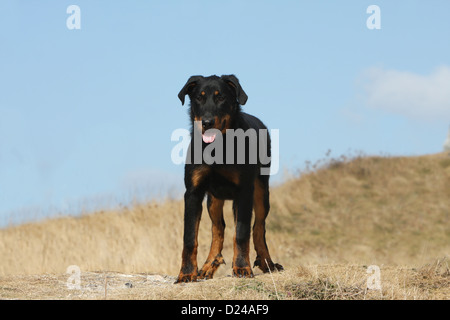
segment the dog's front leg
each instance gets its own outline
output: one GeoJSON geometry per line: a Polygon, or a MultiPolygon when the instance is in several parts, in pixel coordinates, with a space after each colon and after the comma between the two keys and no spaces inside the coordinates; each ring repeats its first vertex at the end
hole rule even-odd
{"type": "Polygon", "coordinates": [[[182,266],[178,277],[176,283],[196,281],[198,272],[197,267],[197,257],[198,235],[198,229],[201,217],[202,209],[202,203],[205,193],[197,190],[193,191],[187,190],[184,196],[185,205],[184,224],[183,253],[182,251],[182,266]]]}
{"type": "Polygon", "coordinates": [[[249,257],[249,247],[251,228],[250,226],[251,222],[253,205],[253,186],[252,186],[245,190],[241,190],[238,197],[233,203],[233,207],[236,229],[234,240],[233,275],[239,277],[253,277],[253,273],[251,267],[249,257]]]}

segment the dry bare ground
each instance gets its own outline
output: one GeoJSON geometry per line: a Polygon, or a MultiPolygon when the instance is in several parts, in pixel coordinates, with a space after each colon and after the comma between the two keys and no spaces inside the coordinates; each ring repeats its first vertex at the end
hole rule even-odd
{"type": "Polygon", "coordinates": [[[442,259],[417,270],[409,267],[381,266],[380,288],[368,289],[368,281],[371,275],[367,273],[367,266],[349,264],[315,265],[292,267],[285,271],[272,274],[258,275],[251,279],[244,279],[228,276],[186,284],[174,284],[175,277],[166,275],[136,274],[103,271],[82,273],[79,287],[75,287],[68,274],[52,274],[9,276],[0,279],[0,295],[4,299],[126,299],[205,300],[209,299],[218,300],[228,299],[233,300],[319,300],[412,299],[450,299],[450,271],[447,260],[442,259]]]}
{"type": "MultiPolygon", "coordinates": [[[[0,229],[0,298],[7,299],[288,299],[450,299],[450,271],[449,267],[450,237],[450,156],[444,153],[418,157],[363,157],[328,159],[293,177],[271,191],[271,212],[268,219],[268,244],[273,259],[286,267],[284,272],[269,274],[258,274],[252,279],[231,278],[233,224],[230,204],[226,208],[225,218],[227,227],[223,254],[227,265],[221,266],[214,279],[195,283],[174,285],[181,261],[183,218],[183,201],[156,202],[82,215],[78,217],[64,217],[0,229]],[[74,286],[73,275],[65,272],[70,265],[77,265],[81,271],[78,286],[74,286]],[[379,267],[379,287],[368,286],[375,275],[373,266],[379,267]]],[[[199,265],[206,259],[211,239],[209,217],[204,211],[199,236],[199,265]]]]}

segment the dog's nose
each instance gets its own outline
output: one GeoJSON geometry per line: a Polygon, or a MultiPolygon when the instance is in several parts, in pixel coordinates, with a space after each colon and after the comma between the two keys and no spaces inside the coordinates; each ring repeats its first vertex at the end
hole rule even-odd
{"type": "Polygon", "coordinates": [[[215,119],[202,119],[202,125],[205,130],[210,129],[213,125],[215,121],[213,120],[215,119]]]}

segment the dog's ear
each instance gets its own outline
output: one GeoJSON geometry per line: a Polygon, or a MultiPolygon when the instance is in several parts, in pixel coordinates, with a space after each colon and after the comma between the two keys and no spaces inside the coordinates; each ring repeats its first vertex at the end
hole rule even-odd
{"type": "Polygon", "coordinates": [[[247,101],[248,97],[242,88],[237,77],[233,75],[222,75],[221,78],[224,81],[234,89],[236,93],[237,100],[239,104],[244,105],[247,101]]]}
{"type": "Polygon", "coordinates": [[[203,79],[203,76],[191,76],[186,83],[179,93],[178,96],[182,103],[183,106],[185,101],[185,96],[190,93],[190,90],[196,85],[197,85],[199,80],[203,79]]]}

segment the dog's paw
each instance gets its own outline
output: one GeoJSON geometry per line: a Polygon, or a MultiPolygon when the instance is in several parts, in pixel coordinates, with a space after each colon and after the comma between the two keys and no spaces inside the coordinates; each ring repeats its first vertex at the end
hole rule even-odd
{"type": "Polygon", "coordinates": [[[254,276],[252,271],[250,267],[249,266],[247,267],[233,267],[233,276],[243,278],[253,278],[254,276]]]}
{"type": "Polygon", "coordinates": [[[193,272],[195,273],[187,274],[180,273],[176,281],[175,280],[175,284],[180,283],[184,283],[193,282],[197,281],[197,272],[193,272]]]}
{"type": "Polygon", "coordinates": [[[254,267],[258,267],[265,273],[269,272],[270,271],[282,271],[284,270],[283,266],[277,263],[273,263],[270,259],[268,260],[266,259],[262,260],[262,259],[258,257],[255,261],[254,263],[254,267]]]}
{"type": "Polygon", "coordinates": [[[218,254],[211,262],[210,260],[206,261],[199,273],[198,279],[202,279],[206,279],[204,280],[212,279],[214,274],[221,264],[226,264],[221,254],[218,254]]]}

